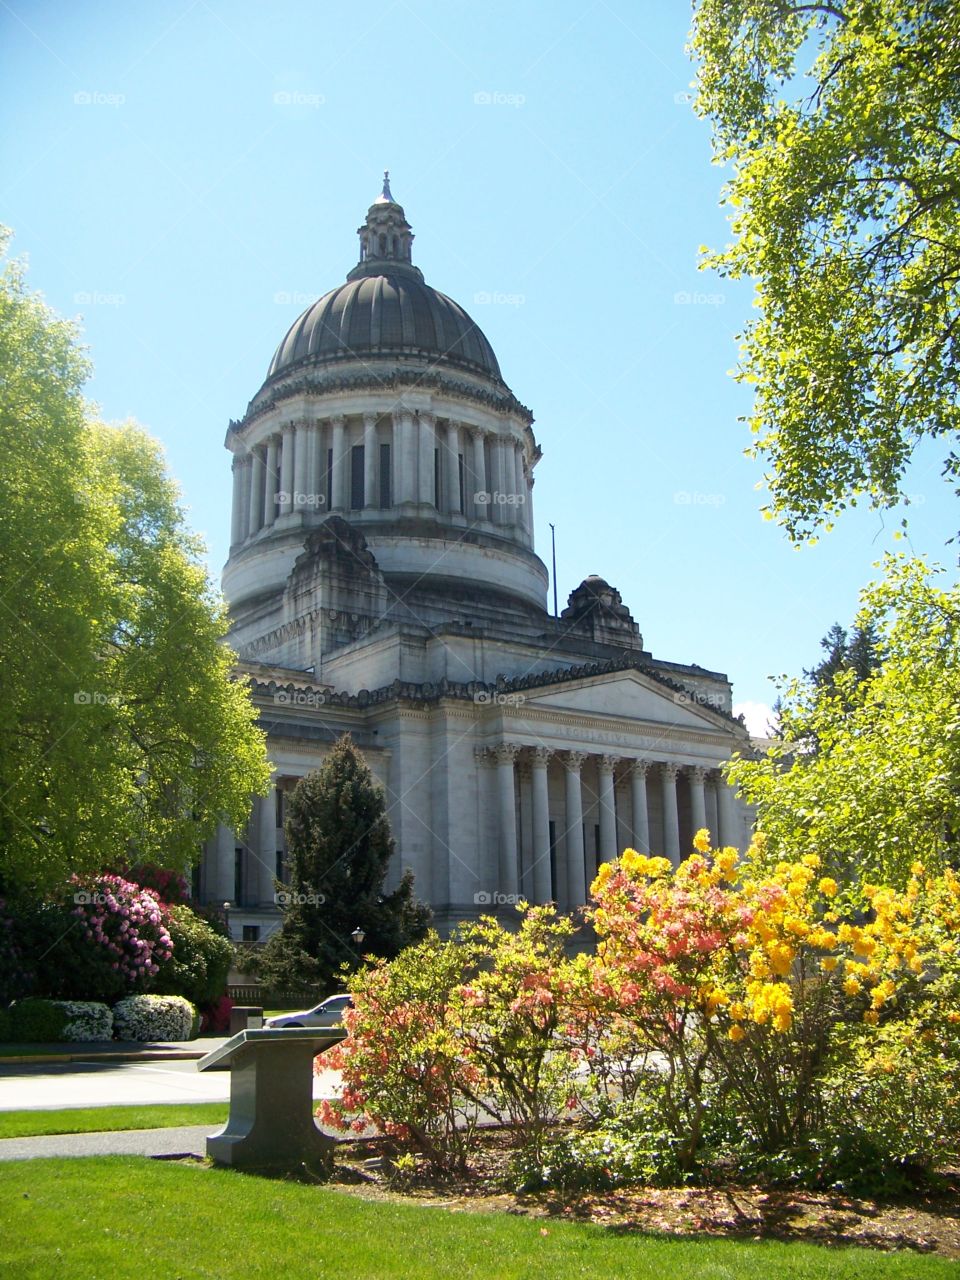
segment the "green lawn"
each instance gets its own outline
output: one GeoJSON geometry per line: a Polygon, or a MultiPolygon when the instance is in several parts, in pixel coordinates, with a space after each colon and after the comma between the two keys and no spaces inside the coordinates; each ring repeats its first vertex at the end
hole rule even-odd
{"type": "Polygon", "coordinates": [[[334,1189],[258,1178],[229,1171],[125,1157],[0,1163],[0,1274],[29,1280],[69,1275],[70,1280],[140,1280],[152,1274],[184,1280],[260,1277],[311,1280],[328,1275],[350,1280],[556,1280],[567,1277],[600,1277],[609,1280],[869,1280],[878,1277],[957,1278],[957,1263],[935,1257],[823,1248],[805,1244],[617,1235],[598,1227],[504,1215],[451,1213],[448,1209],[366,1201],[334,1189]]]}
{"type": "Polygon", "coordinates": [[[166,1104],[143,1106],[121,1106],[110,1108],[83,1108],[46,1111],[28,1110],[0,1112],[0,1139],[55,1134],[63,1134],[225,1123],[229,1104],[222,1103],[166,1104]]]}

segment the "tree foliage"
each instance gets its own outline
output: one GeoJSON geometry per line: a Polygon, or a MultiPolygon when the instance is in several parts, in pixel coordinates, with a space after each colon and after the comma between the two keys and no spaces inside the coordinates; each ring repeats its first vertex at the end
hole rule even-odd
{"type": "Polygon", "coordinates": [[[405,872],[397,889],[385,895],[382,888],[395,851],[382,792],[349,735],[342,736],[319,768],[300,780],[291,798],[285,829],[291,867],[290,883],[280,896],[284,914],[281,928],[267,941],[261,966],[262,977],[277,990],[297,990],[306,985],[329,989],[344,965],[354,967],[361,956],[350,935],[357,927],[364,932],[363,950],[382,957],[395,957],[404,946],[425,936],[429,918],[429,910],[413,897],[413,873],[405,872]]]}
{"type": "Polygon", "coordinates": [[[960,815],[960,587],[942,588],[923,561],[889,558],[884,579],[864,590],[857,627],[874,632],[883,658],[872,674],[861,680],[855,668],[838,669],[827,682],[810,676],[789,684],[780,703],[781,739],[759,760],[737,760],[730,769],[729,778],[758,809],[758,823],[774,859],[816,852],[835,876],[853,884],[861,875],[901,885],[916,858],[933,867],[956,859],[960,815]]]}
{"type": "Polygon", "coordinates": [[[0,434],[5,460],[0,486],[0,883],[40,890],[57,885],[66,877],[141,860],[184,869],[220,821],[242,827],[252,794],[264,789],[268,778],[264,742],[246,689],[230,677],[234,657],[222,643],[226,615],[201,566],[201,545],[188,531],[158,445],[132,424],[113,429],[94,421],[80,391],[89,370],[73,329],[25,289],[21,267],[11,263],[0,278],[0,434]]]}
{"type": "Polygon", "coordinates": [[[960,325],[960,10],[952,0],[839,0],[835,3],[792,4],[779,0],[698,0],[691,45],[699,63],[697,110],[712,121],[716,157],[734,166],[723,200],[732,211],[733,244],[704,262],[732,278],[753,277],[760,316],[745,328],[738,378],[756,387],[750,424],[758,451],[772,466],[769,512],[798,540],[862,497],[883,508],[901,498],[903,472],[918,440],[942,437],[947,448],[943,472],[954,482],[960,481],[960,460],[952,448],[960,423],[958,396],[958,329],[960,325]]]}

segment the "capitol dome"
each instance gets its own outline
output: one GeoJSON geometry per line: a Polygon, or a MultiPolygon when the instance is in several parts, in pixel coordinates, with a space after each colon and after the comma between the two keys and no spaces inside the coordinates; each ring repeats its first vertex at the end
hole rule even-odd
{"type": "Polygon", "coordinates": [[[393,200],[386,174],[382,192],[369,210],[366,224],[360,228],[361,260],[343,284],[325,294],[294,322],[276,351],[268,372],[268,380],[301,365],[311,366],[376,357],[426,359],[430,366],[445,365],[481,374],[502,385],[501,372],[492,347],[479,327],[455,301],[424,283],[423,275],[410,261],[410,248],[413,236],[401,206],[393,200]]]}
{"type": "Polygon", "coordinates": [[[530,414],[506,384],[486,336],[457,303],[428,285],[411,259],[413,232],[386,176],[359,229],[359,260],[341,285],[322,296],[293,323],[273,357],[267,376],[240,420],[229,423],[225,444],[233,455],[234,484],[230,552],[222,583],[231,613],[231,642],[244,657],[307,668],[374,628],[405,625],[433,627],[469,617],[473,626],[514,617],[518,626],[541,630],[546,613],[547,570],[534,550],[533,472],[540,456],[530,414]]]}

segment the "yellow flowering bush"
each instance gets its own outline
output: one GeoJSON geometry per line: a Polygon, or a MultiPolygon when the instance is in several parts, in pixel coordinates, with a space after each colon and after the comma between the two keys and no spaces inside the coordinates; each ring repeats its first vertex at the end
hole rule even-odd
{"type": "Polygon", "coordinates": [[[761,836],[742,858],[734,849],[713,850],[704,830],[694,840],[695,852],[675,869],[667,861],[628,850],[615,863],[603,864],[593,885],[590,918],[600,940],[593,973],[594,993],[602,1000],[619,1045],[631,1040],[637,1054],[660,1054],[669,1064],[664,1110],[687,1141],[691,1161],[710,1121],[709,1106],[722,1104],[736,1116],[735,1127],[767,1151],[801,1141],[824,1121],[822,1081],[835,1027],[858,1024],[863,1034],[920,1007],[944,1006],[944,1027],[958,1029],[946,1015],[957,1008],[958,967],[951,938],[960,923],[960,882],[952,871],[932,877],[917,863],[903,892],[866,883],[857,898],[824,874],[818,854],[770,864],[761,836]]]}

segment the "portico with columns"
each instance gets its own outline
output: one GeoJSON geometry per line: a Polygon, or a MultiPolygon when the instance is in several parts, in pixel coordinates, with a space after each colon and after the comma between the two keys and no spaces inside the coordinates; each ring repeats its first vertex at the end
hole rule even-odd
{"type": "Polygon", "coordinates": [[[558,617],[547,609],[548,574],[534,547],[533,486],[541,452],[531,413],[509,389],[487,337],[457,303],[426,284],[412,257],[413,232],[386,181],[359,231],[361,257],[348,276],[296,319],[276,351],[261,388],[225,435],[232,463],[231,546],[222,581],[240,673],[250,683],[274,769],[271,795],[254,801],[244,831],[221,829],[205,850],[198,889],[208,902],[230,902],[233,934],[265,937],[280,919],[276,897],[284,875],[283,804],[298,778],[319,764],[339,734],[349,731],[383,786],[397,853],[391,884],[409,867],[442,932],[491,909],[512,920],[515,899],[583,906],[598,865],[629,845],[679,861],[702,826],[723,844],[744,845],[750,814],[722,780],[722,766],[749,742],[743,725],[731,715],[731,687],[722,673],[653,656],[620,592],[595,573],[583,579],[558,617]]]}

